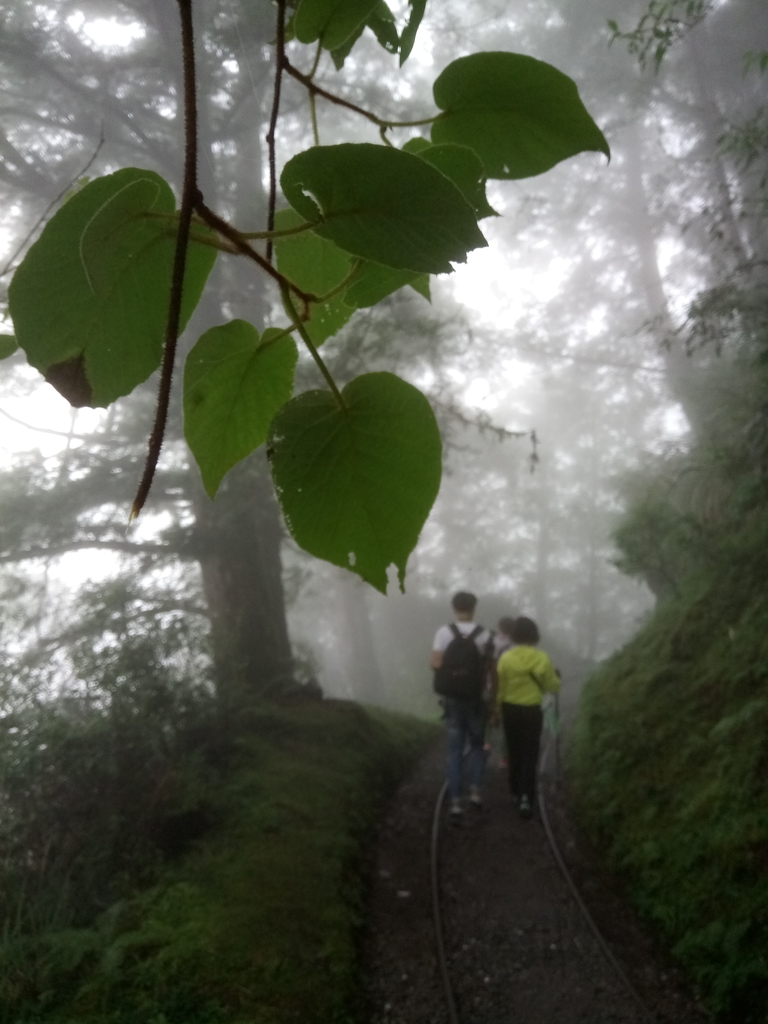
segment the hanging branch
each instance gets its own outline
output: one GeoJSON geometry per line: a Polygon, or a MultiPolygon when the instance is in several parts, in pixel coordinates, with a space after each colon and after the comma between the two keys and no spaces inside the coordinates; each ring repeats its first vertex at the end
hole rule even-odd
{"type": "Polygon", "coordinates": [[[15,270],[14,264],[17,258],[40,226],[47,218],[50,212],[87,172],[96,160],[105,142],[102,125],[102,129],[97,147],[86,163],[76,175],[51,201],[21,241],[0,272],[0,278],[6,276],[11,270],[15,270]]]}
{"type": "MultiPolygon", "coordinates": [[[[269,190],[267,228],[269,232],[274,230],[277,182],[276,171],[276,149],[275,134],[279,112],[282,76],[285,62],[285,14],[286,0],[277,0],[276,60],[275,79],[272,108],[269,128],[266,138],[268,144],[269,176],[269,190]]],[[[266,248],[266,260],[271,266],[273,257],[273,246],[272,239],[268,238],[266,248]]]]}
{"type": "Polygon", "coordinates": [[[180,14],[183,58],[185,137],[184,179],[167,319],[163,360],[160,379],[155,423],[150,437],[148,454],[143,475],[130,513],[129,522],[138,516],[146,500],[155,474],[166,427],[174,365],[178,339],[185,269],[191,222],[196,203],[200,200],[197,183],[197,117],[194,36],[192,20],[192,0],[177,0],[180,14]]]}
{"type": "Polygon", "coordinates": [[[431,124],[436,120],[438,115],[434,115],[430,117],[405,121],[394,121],[381,118],[355,103],[334,94],[317,85],[310,76],[304,74],[289,62],[287,58],[283,58],[282,65],[284,70],[307,88],[311,96],[321,96],[330,102],[359,114],[377,126],[380,130],[398,127],[417,127],[431,124]]]}

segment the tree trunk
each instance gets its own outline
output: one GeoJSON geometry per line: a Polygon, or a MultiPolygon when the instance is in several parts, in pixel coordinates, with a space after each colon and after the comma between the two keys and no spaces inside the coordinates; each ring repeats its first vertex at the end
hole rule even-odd
{"type": "Polygon", "coordinates": [[[691,426],[695,429],[701,409],[700,394],[700,375],[694,360],[686,352],[683,343],[676,336],[658,263],[654,226],[648,210],[648,201],[643,179],[643,157],[637,126],[631,125],[626,132],[626,171],[628,226],[637,252],[641,289],[645,296],[649,318],[662,341],[667,382],[673,396],[680,404],[691,426]]]}
{"type": "Polygon", "coordinates": [[[364,582],[350,573],[340,570],[336,589],[340,599],[341,623],[340,633],[344,656],[342,663],[352,693],[357,700],[376,705],[384,704],[382,680],[375,653],[364,582]]]}
{"type": "Polygon", "coordinates": [[[286,621],[280,554],[282,529],[264,454],[259,451],[232,470],[224,480],[215,501],[211,502],[199,487],[194,504],[196,517],[195,541],[211,623],[218,692],[224,712],[233,712],[253,698],[273,695],[292,675],[292,657],[286,621]]]}
{"type": "Polygon", "coordinates": [[[716,229],[726,247],[731,263],[742,264],[755,256],[750,242],[745,233],[749,228],[749,222],[743,219],[740,224],[738,206],[742,206],[744,202],[736,203],[733,188],[728,179],[719,142],[729,126],[712,93],[708,79],[705,55],[702,44],[702,35],[707,25],[703,25],[687,36],[686,44],[696,90],[699,119],[703,134],[703,150],[707,161],[711,167],[716,194],[716,204],[717,216],[716,229]]]}
{"type": "MultiPolygon", "coordinates": [[[[199,553],[204,592],[210,615],[217,687],[223,713],[231,714],[254,698],[274,695],[292,676],[292,656],[287,627],[280,550],[284,530],[263,448],[233,468],[225,477],[213,503],[204,493],[194,467],[193,503],[196,518],[195,546],[199,553]]],[[[242,231],[266,226],[265,204],[261,183],[262,149],[259,138],[264,128],[259,109],[254,119],[241,117],[233,139],[237,150],[226,163],[221,187],[214,176],[216,153],[201,161],[201,181],[207,199],[217,206],[217,193],[234,195],[234,222],[242,231]]],[[[215,271],[215,285],[204,298],[195,321],[194,341],[202,331],[235,318],[245,319],[262,331],[266,304],[263,274],[243,257],[220,262],[215,271]]],[[[255,45],[245,57],[251,74],[263,87],[265,79],[265,61],[255,45]]],[[[208,108],[202,107],[200,121],[201,142],[210,138],[208,108]]]]}

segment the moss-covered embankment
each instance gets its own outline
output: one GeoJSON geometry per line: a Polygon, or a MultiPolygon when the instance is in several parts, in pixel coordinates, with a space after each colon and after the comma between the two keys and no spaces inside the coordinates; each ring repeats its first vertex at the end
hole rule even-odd
{"type": "Polygon", "coordinates": [[[6,943],[0,992],[0,1019],[9,1024],[75,1024],[269,1024],[346,1022],[358,1018],[358,946],[375,826],[386,797],[435,734],[435,728],[410,718],[368,711],[347,702],[316,702],[264,708],[250,712],[230,768],[208,797],[211,827],[180,860],[163,870],[158,883],[107,909],[89,928],[42,932],[24,943],[6,943]]]}
{"type": "Polygon", "coordinates": [[[739,1024],[768,1022],[768,551],[758,538],[741,538],[716,572],[706,572],[685,594],[664,602],[635,640],[611,659],[587,684],[575,732],[571,766],[581,820],[610,865],[623,876],[640,910],[655,922],[717,1018],[739,1024]]]}

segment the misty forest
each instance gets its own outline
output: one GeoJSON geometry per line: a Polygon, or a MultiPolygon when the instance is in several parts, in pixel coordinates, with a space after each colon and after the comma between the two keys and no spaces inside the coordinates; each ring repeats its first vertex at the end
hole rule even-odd
{"type": "Polygon", "coordinates": [[[768,24],[763,0],[150,0],[1,0],[0,5],[0,910],[0,1023],[363,1024],[360,993],[370,859],[383,806],[423,753],[445,741],[429,668],[430,643],[459,589],[476,593],[480,623],[524,615],[535,620],[563,679],[560,705],[569,813],[648,931],[682,973],[706,1021],[768,1022],[768,230],[768,24]]]}

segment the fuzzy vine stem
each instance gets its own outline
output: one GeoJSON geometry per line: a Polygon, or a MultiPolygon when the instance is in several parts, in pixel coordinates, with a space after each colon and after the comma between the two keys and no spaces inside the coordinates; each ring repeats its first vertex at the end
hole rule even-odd
{"type": "MultiPolygon", "coordinates": [[[[276,172],[276,148],[275,135],[279,112],[281,92],[282,75],[286,61],[285,54],[285,22],[286,0],[277,0],[276,58],[275,77],[272,108],[269,127],[266,139],[268,146],[269,178],[269,190],[267,224],[267,231],[271,233],[274,229],[276,202],[277,179],[276,172]]],[[[266,248],[266,261],[271,267],[273,260],[273,248],[272,239],[268,238],[266,248]]]]}
{"type": "Polygon", "coordinates": [[[282,286],[281,291],[283,301],[287,312],[301,338],[319,369],[340,408],[346,412],[347,407],[336,383],[314,344],[310,338],[302,321],[292,302],[288,289],[282,286]]]}
{"type": "Polygon", "coordinates": [[[184,179],[175,251],[165,335],[165,341],[155,420],[149,441],[147,458],[128,522],[138,517],[149,493],[156,470],[165,433],[179,330],[184,278],[192,217],[196,204],[200,199],[197,182],[197,115],[194,34],[192,19],[192,0],[177,0],[180,14],[182,44],[185,136],[184,179]]]}
{"type": "Polygon", "coordinates": [[[254,261],[282,287],[287,287],[306,305],[318,301],[318,297],[311,293],[304,292],[282,275],[259,253],[247,242],[245,237],[213,211],[205,205],[202,199],[198,199],[195,209],[202,219],[231,242],[239,253],[254,261]]]}

